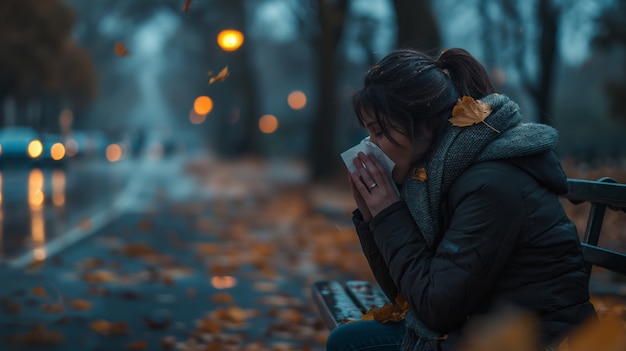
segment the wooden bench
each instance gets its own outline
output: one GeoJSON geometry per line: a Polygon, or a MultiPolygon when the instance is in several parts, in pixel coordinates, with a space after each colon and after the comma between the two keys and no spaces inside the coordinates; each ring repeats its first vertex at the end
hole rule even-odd
{"type": "MultiPolygon", "coordinates": [[[[626,253],[619,252],[598,246],[605,214],[607,209],[626,212],[626,184],[618,183],[614,178],[605,177],[597,180],[568,179],[569,192],[564,197],[574,204],[590,203],[591,205],[581,243],[586,264],[585,268],[590,279],[593,266],[600,267],[626,276],[626,253]]],[[[366,281],[352,281],[342,282],[330,280],[316,281],[312,286],[312,297],[329,329],[331,330],[344,323],[355,320],[360,320],[362,315],[372,307],[379,307],[390,301],[378,286],[366,281]]]]}

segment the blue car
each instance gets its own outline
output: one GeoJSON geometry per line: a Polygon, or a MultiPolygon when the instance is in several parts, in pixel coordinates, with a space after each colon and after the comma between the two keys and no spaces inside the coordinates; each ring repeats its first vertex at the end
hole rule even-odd
{"type": "Polygon", "coordinates": [[[19,126],[0,128],[0,165],[5,166],[18,165],[26,163],[37,163],[43,154],[44,148],[39,133],[31,127],[19,126]]]}

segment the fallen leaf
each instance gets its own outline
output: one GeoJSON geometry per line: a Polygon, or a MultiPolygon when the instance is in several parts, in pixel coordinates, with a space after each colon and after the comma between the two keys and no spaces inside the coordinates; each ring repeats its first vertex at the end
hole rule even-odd
{"type": "Polygon", "coordinates": [[[31,291],[34,295],[45,298],[47,297],[47,294],[46,289],[40,286],[36,286],[38,287],[34,287],[31,291]]]}
{"type": "Polygon", "coordinates": [[[3,310],[4,310],[9,313],[13,313],[13,314],[21,312],[22,308],[22,306],[18,303],[12,301],[11,299],[5,297],[0,300],[2,304],[3,310]]]}
{"type": "Polygon", "coordinates": [[[121,321],[119,322],[110,322],[102,319],[100,320],[93,321],[90,325],[91,330],[103,335],[124,335],[128,334],[128,328],[126,323],[121,321]]]}
{"type": "Polygon", "coordinates": [[[147,341],[143,340],[138,340],[136,341],[131,342],[127,344],[126,345],[126,349],[131,350],[145,350],[148,348],[148,344],[147,341]]]}
{"type": "Polygon", "coordinates": [[[174,336],[166,336],[161,339],[161,348],[164,350],[173,350],[176,344],[176,340],[174,336]]]}
{"type": "Polygon", "coordinates": [[[61,343],[64,339],[63,335],[60,332],[48,331],[43,324],[37,324],[29,331],[27,333],[9,336],[9,339],[11,343],[23,345],[42,346],[52,346],[61,343]]]}
{"type": "Polygon", "coordinates": [[[226,66],[215,76],[210,78],[209,83],[209,85],[213,84],[214,82],[223,81],[228,77],[230,73],[228,69],[228,66],[226,66]]]}
{"type": "Polygon", "coordinates": [[[189,11],[191,4],[192,0],[185,0],[185,2],[183,6],[182,11],[185,12],[189,11]]]}
{"type": "Polygon", "coordinates": [[[64,306],[60,304],[45,304],[41,307],[44,312],[49,313],[63,313],[64,311],[64,306]]]}
{"type": "Polygon", "coordinates": [[[74,309],[84,311],[90,310],[93,306],[92,302],[85,300],[80,299],[76,299],[72,301],[71,300],[70,304],[74,309]]]}
{"type": "Polygon", "coordinates": [[[90,283],[109,282],[110,282],[116,279],[116,275],[112,272],[104,270],[100,270],[96,271],[88,272],[83,273],[82,278],[85,281],[90,283]]]}
{"type": "Polygon", "coordinates": [[[229,304],[234,304],[234,299],[230,293],[226,292],[221,292],[223,293],[218,293],[211,296],[211,301],[214,303],[229,304]]]}
{"type": "Polygon", "coordinates": [[[403,320],[410,309],[408,303],[401,295],[398,295],[393,303],[387,303],[382,306],[378,307],[373,307],[368,310],[362,317],[362,319],[367,320],[374,320],[379,321],[385,323],[391,321],[397,322],[403,320]]]}
{"type": "Polygon", "coordinates": [[[457,100],[457,104],[453,107],[452,116],[449,120],[453,126],[462,127],[467,127],[479,123],[483,123],[496,132],[500,132],[484,121],[491,113],[491,106],[483,101],[476,100],[469,96],[463,96],[462,98],[457,100]]]}
{"type": "MultiPolygon", "coordinates": [[[[118,41],[115,45],[114,47],[114,51],[116,55],[121,57],[125,57],[130,55],[129,51],[123,43],[118,41]]],[[[87,219],[87,222],[84,221],[80,223],[84,230],[86,226],[88,230],[89,226],[90,228],[90,224],[87,219]]]]}

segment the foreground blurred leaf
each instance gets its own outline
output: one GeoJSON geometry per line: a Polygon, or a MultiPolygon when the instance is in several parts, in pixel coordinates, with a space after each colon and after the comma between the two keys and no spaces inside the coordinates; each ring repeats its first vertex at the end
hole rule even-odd
{"type": "Polygon", "coordinates": [[[185,0],[182,10],[184,12],[185,12],[189,11],[191,4],[192,0],[185,0]]]}
{"type": "Polygon", "coordinates": [[[115,46],[114,47],[114,52],[117,56],[124,57],[129,56],[130,54],[124,43],[120,42],[116,42],[115,46]]]}

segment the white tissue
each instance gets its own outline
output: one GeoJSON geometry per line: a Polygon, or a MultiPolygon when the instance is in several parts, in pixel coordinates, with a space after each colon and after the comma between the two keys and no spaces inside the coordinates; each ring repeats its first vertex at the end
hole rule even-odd
{"type": "Polygon", "coordinates": [[[377,145],[369,141],[369,137],[367,137],[358,144],[354,146],[340,154],[346,166],[350,172],[354,172],[358,174],[358,170],[356,168],[353,163],[353,159],[357,157],[359,152],[363,152],[365,154],[373,154],[387,172],[390,177],[395,164],[377,145]]]}

